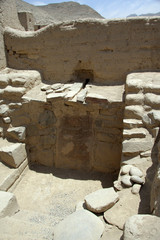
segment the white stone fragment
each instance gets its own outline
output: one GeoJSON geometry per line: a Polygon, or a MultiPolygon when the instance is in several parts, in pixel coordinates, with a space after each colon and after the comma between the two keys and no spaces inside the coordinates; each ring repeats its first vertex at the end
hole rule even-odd
{"type": "Polygon", "coordinates": [[[132,187],[131,192],[134,194],[139,194],[141,187],[141,185],[139,184],[134,184],[132,187]]]}
{"type": "Polygon", "coordinates": [[[4,117],[3,120],[3,122],[7,124],[11,123],[11,118],[9,117],[4,117]]]}
{"type": "Polygon", "coordinates": [[[131,170],[132,165],[125,165],[121,167],[121,175],[129,174],[130,168],[131,170]]]}
{"type": "Polygon", "coordinates": [[[137,176],[142,177],[143,175],[142,171],[138,168],[133,166],[130,168],[129,174],[132,176],[134,175],[137,176]]]}
{"type": "Polygon", "coordinates": [[[131,182],[131,177],[127,175],[125,175],[121,177],[121,181],[124,186],[126,187],[130,187],[134,184],[131,182]]]}
{"type": "Polygon", "coordinates": [[[16,198],[14,194],[9,192],[0,191],[0,218],[6,217],[7,216],[11,216],[15,214],[17,211],[18,213],[19,208],[16,198]]]}
{"type": "Polygon", "coordinates": [[[131,182],[132,181],[135,183],[139,184],[143,184],[144,182],[144,180],[138,176],[131,176],[130,180],[131,178],[131,182]]]}

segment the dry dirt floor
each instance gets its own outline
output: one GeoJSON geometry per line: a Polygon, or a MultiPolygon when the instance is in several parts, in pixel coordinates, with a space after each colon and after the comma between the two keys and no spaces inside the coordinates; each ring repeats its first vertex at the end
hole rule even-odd
{"type": "Polygon", "coordinates": [[[16,196],[21,209],[35,211],[51,215],[56,217],[63,218],[68,215],[75,211],[75,207],[78,202],[83,200],[86,195],[103,187],[109,187],[113,186],[113,181],[115,180],[116,176],[109,174],[104,173],[88,172],[77,171],[73,170],[51,169],[46,167],[40,166],[35,166],[31,168],[33,169],[28,169],[21,180],[13,191],[16,196]]]}
{"type": "MultiPolygon", "coordinates": [[[[75,207],[78,202],[83,201],[84,197],[88,194],[101,188],[109,187],[113,186],[113,182],[117,177],[116,175],[103,173],[91,172],[87,172],[74,170],[60,169],[51,169],[46,167],[40,166],[35,166],[31,168],[26,170],[21,180],[15,188],[13,192],[16,196],[21,210],[35,211],[40,213],[47,214],[54,217],[60,221],[66,216],[67,216],[75,211],[75,207]]],[[[108,239],[113,240],[120,240],[122,233],[118,228],[105,223],[103,217],[104,216],[99,216],[105,225],[105,231],[103,235],[102,240],[108,239]]]]}

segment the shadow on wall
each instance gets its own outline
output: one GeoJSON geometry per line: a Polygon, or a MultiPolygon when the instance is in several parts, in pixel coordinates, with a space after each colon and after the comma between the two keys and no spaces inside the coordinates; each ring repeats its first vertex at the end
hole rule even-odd
{"type": "Polygon", "coordinates": [[[152,213],[150,207],[151,196],[152,186],[156,174],[158,163],[158,145],[160,138],[160,128],[157,136],[158,137],[156,137],[154,145],[151,152],[151,156],[152,166],[149,168],[148,169],[146,175],[145,183],[143,187],[140,192],[140,196],[141,200],[139,207],[139,214],[150,214],[152,213]]]}

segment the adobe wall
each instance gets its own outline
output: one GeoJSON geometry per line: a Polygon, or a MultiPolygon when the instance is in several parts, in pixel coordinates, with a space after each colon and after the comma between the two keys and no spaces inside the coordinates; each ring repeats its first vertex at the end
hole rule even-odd
{"type": "Polygon", "coordinates": [[[81,70],[87,70],[92,71],[94,80],[94,82],[105,84],[110,84],[124,83],[127,73],[135,71],[141,71],[156,70],[160,68],[160,18],[138,18],[140,19],[113,20],[109,21],[105,20],[85,20],[63,23],[56,25],[51,25],[38,31],[31,33],[23,33],[9,29],[6,30],[5,35],[5,42],[8,54],[7,53],[9,67],[20,69],[34,69],[38,70],[42,73],[45,80],[53,83],[58,82],[76,81],[77,78],[76,71],[81,70]]]}
{"type": "Polygon", "coordinates": [[[23,30],[23,28],[20,23],[18,19],[17,11],[15,1],[13,0],[1,0],[0,3],[0,70],[6,67],[6,59],[4,45],[4,41],[3,36],[4,28],[7,26],[17,29],[23,30]]]}
{"type": "Polygon", "coordinates": [[[35,21],[32,13],[30,12],[18,12],[18,17],[21,24],[24,28],[26,31],[34,31],[34,29],[35,21]]]}

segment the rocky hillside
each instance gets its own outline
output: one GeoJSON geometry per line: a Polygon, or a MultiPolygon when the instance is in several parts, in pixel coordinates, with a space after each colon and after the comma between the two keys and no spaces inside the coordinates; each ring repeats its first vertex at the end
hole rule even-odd
{"type": "Polygon", "coordinates": [[[49,24],[54,22],[72,20],[88,18],[103,18],[102,16],[90,7],[86,5],[80,5],[79,3],[73,2],[68,2],[52,4],[47,5],[43,6],[34,6],[25,2],[21,0],[16,0],[16,1],[18,12],[24,11],[28,11],[32,12],[35,18],[37,26],[38,25],[44,25],[49,24]]]}

